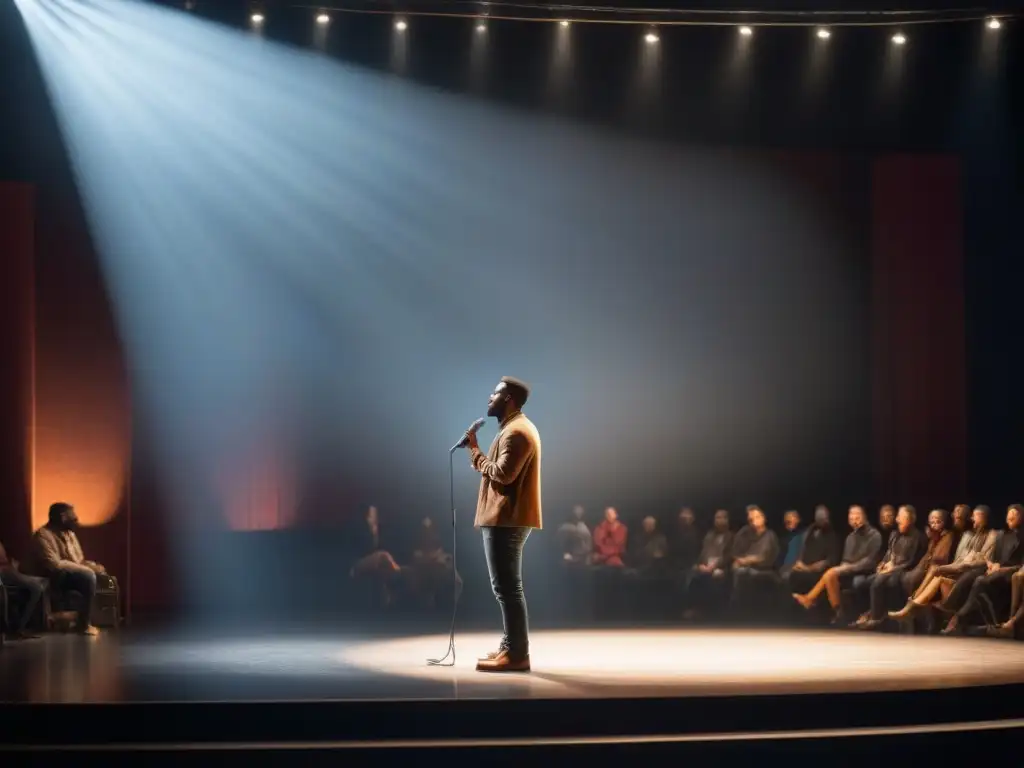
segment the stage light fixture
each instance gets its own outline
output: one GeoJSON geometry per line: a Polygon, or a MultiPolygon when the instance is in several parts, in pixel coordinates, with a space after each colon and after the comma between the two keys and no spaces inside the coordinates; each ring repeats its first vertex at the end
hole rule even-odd
{"type": "Polygon", "coordinates": [[[407,29],[407,25],[406,21],[402,20],[398,20],[395,24],[395,29],[399,32],[403,32],[407,29]]]}
{"type": "Polygon", "coordinates": [[[481,22],[477,24],[475,29],[478,34],[485,33],[487,29],[485,23],[481,22]]]}
{"type": "Polygon", "coordinates": [[[261,24],[264,20],[264,15],[260,13],[255,13],[251,15],[250,19],[253,24],[261,24]]]}
{"type": "Polygon", "coordinates": [[[991,30],[997,30],[1001,28],[1001,21],[997,18],[992,18],[987,21],[986,26],[991,30]]]}
{"type": "Polygon", "coordinates": [[[830,38],[831,34],[830,30],[826,28],[822,27],[817,30],[816,34],[819,39],[825,40],[830,38]]]}
{"type": "Polygon", "coordinates": [[[561,27],[565,28],[569,27],[570,23],[568,20],[563,20],[559,22],[561,27]]]}
{"type": "Polygon", "coordinates": [[[906,37],[901,33],[897,33],[892,36],[891,41],[896,45],[904,45],[906,42],[906,37]]]}
{"type": "Polygon", "coordinates": [[[754,30],[749,26],[742,26],[738,29],[740,35],[747,37],[752,36],[754,30]]]}
{"type": "Polygon", "coordinates": [[[645,36],[645,42],[650,45],[658,43],[660,38],[656,33],[652,32],[648,32],[645,36]]]}
{"type": "Polygon", "coordinates": [[[325,25],[329,23],[330,19],[329,15],[324,13],[320,13],[316,18],[316,22],[321,25],[325,25]]]}

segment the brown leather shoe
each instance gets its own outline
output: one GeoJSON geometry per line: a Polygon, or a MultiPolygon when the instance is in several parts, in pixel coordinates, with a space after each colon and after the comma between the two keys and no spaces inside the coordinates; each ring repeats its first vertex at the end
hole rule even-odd
{"type": "Polygon", "coordinates": [[[505,649],[493,658],[477,660],[476,671],[495,672],[530,672],[530,660],[528,655],[519,660],[513,660],[505,649]]]}
{"type": "Polygon", "coordinates": [[[478,660],[492,660],[498,657],[502,653],[506,650],[504,643],[501,643],[496,651],[489,652],[484,656],[479,658],[478,660]]]}

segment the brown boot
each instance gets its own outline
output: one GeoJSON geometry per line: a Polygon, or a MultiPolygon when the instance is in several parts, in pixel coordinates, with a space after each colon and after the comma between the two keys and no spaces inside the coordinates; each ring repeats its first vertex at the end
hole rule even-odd
{"type": "Polygon", "coordinates": [[[495,672],[530,672],[530,660],[528,655],[518,659],[512,659],[507,650],[502,650],[498,655],[491,659],[480,659],[476,666],[476,671],[495,672]]]}
{"type": "Polygon", "coordinates": [[[897,620],[905,620],[912,617],[919,610],[924,607],[910,599],[901,611],[891,612],[888,613],[889,618],[897,620]]]}
{"type": "Polygon", "coordinates": [[[986,627],[987,636],[999,638],[1014,638],[1015,634],[1015,628],[1013,624],[1005,623],[1000,625],[986,627]]]}

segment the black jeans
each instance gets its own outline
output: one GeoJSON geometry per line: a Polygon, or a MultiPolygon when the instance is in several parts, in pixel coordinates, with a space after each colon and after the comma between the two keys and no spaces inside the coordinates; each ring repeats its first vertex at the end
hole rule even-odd
{"type": "Polygon", "coordinates": [[[484,547],[492,589],[501,610],[504,630],[502,645],[513,659],[519,660],[529,654],[527,605],[522,583],[522,559],[523,547],[532,529],[524,527],[483,527],[482,532],[484,547]]]}
{"type": "Polygon", "coordinates": [[[902,570],[883,573],[875,573],[867,578],[870,600],[870,619],[880,621],[885,619],[888,611],[903,605],[906,601],[903,589],[903,578],[904,574],[902,570]]]}

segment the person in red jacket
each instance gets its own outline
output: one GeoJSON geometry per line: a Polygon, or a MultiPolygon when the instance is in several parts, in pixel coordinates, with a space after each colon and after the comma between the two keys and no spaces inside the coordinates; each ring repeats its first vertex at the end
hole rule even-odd
{"type": "Polygon", "coordinates": [[[596,565],[602,565],[622,567],[627,541],[627,527],[619,520],[616,508],[610,507],[605,510],[604,519],[594,530],[594,550],[591,561],[596,565]]]}

